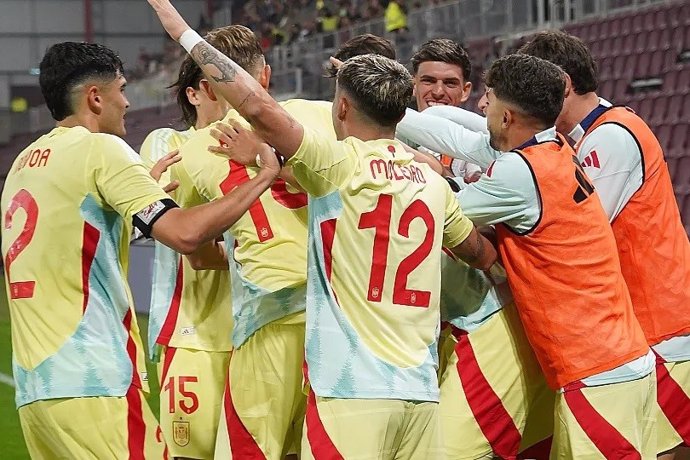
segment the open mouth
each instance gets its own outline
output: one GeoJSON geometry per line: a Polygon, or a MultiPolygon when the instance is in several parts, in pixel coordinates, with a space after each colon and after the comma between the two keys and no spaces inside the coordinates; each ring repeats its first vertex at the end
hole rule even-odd
{"type": "Polygon", "coordinates": [[[428,106],[446,106],[450,104],[448,102],[432,101],[425,101],[428,106]]]}

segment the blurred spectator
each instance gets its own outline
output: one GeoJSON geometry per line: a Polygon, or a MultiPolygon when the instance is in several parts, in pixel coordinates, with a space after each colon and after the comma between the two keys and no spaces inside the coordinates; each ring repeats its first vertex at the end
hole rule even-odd
{"type": "Polygon", "coordinates": [[[338,29],[339,21],[339,17],[332,13],[331,9],[326,7],[322,11],[321,15],[318,19],[320,27],[320,31],[326,33],[334,32],[338,29]]]}
{"type": "Polygon", "coordinates": [[[407,31],[407,18],[406,9],[402,3],[396,0],[391,0],[388,5],[385,11],[385,24],[386,32],[396,32],[407,31]]]}

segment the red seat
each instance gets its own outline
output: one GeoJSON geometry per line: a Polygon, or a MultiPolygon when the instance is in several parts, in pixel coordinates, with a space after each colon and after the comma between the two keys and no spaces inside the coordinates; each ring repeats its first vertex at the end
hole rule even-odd
{"type": "Polygon", "coordinates": [[[659,47],[660,35],[660,30],[652,30],[647,35],[647,39],[646,48],[642,48],[650,51],[654,51],[661,48],[659,47]]]}
{"type": "MultiPolygon", "coordinates": [[[[678,160],[676,172],[676,176],[674,178],[674,185],[679,186],[684,186],[690,184],[690,156],[686,155],[678,160]]],[[[690,217],[690,215],[686,215],[686,217],[690,217]]],[[[690,205],[685,207],[690,208],[690,205]]]]}
{"type": "Polygon", "coordinates": [[[637,112],[640,117],[646,120],[651,119],[652,113],[654,109],[654,100],[650,97],[646,97],[648,98],[643,99],[637,112]]]}
{"type": "Polygon", "coordinates": [[[659,37],[658,49],[667,50],[671,49],[671,31],[668,27],[660,31],[659,37]]]}
{"type": "Polygon", "coordinates": [[[659,125],[663,123],[666,119],[667,109],[669,102],[669,96],[659,96],[653,100],[652,112],[649,116],[641,114],[641,117],[648,121],[652,125],[659,125]]]}
{"type": "Polygon", "coordinates": [[[654,132],[658,139],[664,151],[668,153],[670,149],[671,129],[670,125],[666,124],[658,127],[654,131],[654,132]]]}
{"type": "Polygon", "coordinates": [[[649,53],[643,53],[638,56],[637,64],[634,71],[634,77],[641,77],[646,76],[649,66],[651,57],[649,53]]]}
{"type": "Polygon", "coordinates": [[[638,33],[643,31],[644,29],[644,19],[643,15],[639,14],[635,14],[632,18],[632,26],[631,31],[634,33],[638,33]]]}

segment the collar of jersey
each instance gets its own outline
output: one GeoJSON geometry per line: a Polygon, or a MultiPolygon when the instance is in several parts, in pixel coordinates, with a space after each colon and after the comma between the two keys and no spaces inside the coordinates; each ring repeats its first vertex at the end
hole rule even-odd
{"type": "Polygon", "coordinates": [[[602,98],[599,98],[599,105],[595,108],[569,133],[569,137],[575,142],[579,142],[585,134],[598,118],[612,106],[610,102],[602,98]]]}
{"type": "Polygon", "coordinates": [[[558,140],[555,127],[552,127],[538,133],[527,141],[514,150],[521,150],[545,142],[554,141],[558,142],[558,140]]]}

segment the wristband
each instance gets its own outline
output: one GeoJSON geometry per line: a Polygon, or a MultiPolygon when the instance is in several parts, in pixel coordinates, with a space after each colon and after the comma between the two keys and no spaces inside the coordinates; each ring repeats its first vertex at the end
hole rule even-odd
{"type": "Polygon", "coordinates": [[[255,160],[257,167],[261,168],[262,167],[262,163],[260,159],[260,154],[257,154],[255,160]]]}
{"type": "Polygon", "coordinates": [[[187,29],[180,37],[179,42],[184,48],[187,52],[191,54],[193,48],[200,42],[205,40],[196,32],[192,29],[187,29]]]}

